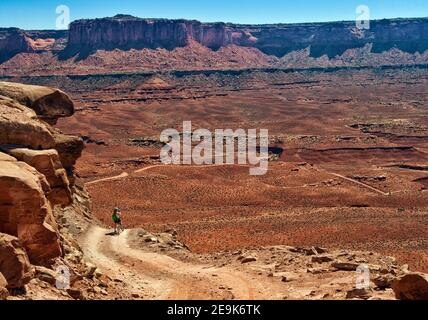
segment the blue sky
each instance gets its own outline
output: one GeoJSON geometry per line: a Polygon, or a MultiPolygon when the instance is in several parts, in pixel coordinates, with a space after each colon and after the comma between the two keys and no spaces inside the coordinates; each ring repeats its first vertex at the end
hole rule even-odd
{"type": "Polygon", "coordinates": [[[71,20],[110,16],[120,13],[130,14],[141,17],[162,18],[181,18],[196,19],[206,22],[219,21],[241,23],[281,23],[346,20],[354,20],[356,15],[355,10],[358,5],[367,5],[370,9],[372,19],[400,17],[428,17],[428,0],[422,0],[156,0],[103,0],[0,0],[0,27],[9,27],[13,26],[28,29],[54,29],[57,16],[55,11],[57,6],[66,5],[70,8],[71,20]]]}

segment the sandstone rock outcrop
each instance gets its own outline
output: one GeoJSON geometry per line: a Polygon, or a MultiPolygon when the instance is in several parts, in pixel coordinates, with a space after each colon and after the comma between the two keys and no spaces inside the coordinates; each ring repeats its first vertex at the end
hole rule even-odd
{"type": "Polygon", "coordinates": [[[65,136],[49,125],[44,119],[54,124],[58,117],[68,116],[74,113],[74,106],[69,97],[61,91],[55,89],[11,83],[0,82],[0,227],[0,232],[17,237],[25,249],[32,263],[42,265],[48,265],[56,258],[62,255],[60,237],[54,215],[54,207],[58,205],[63,207],[71,205],[74,199],[70,185],[69,176],[74,182],[73,167],[83,148],[83,143],[79,138],[65,136]]]}
{"type": "Polygon", "coordinates": [[[49,185],[43,175],[38,175],[36,170],[25,163],[16,161],[0,161],[0,195],[0,232],[18,237],[26,249],[32,262],[39,263],[45,263],[51,259],[60,255],[61,251],[58,232],[56,228],[56,223],[52,213],[51,205],[46,198],[45,193],[50,191],[49,185]]]}
{"type": "MultiPolygon", "coordinates": [[[[57,149],[63,167],[70,171],[75,164],[78,158],[80,158],[82,152],[84,148],[84,143],[82,139],[78,137],[66,135],[62,134],[56,131],[54,134],[55,145],[54,149],[57,149]]],[[[71,180],[70,183],[74,184],[71,180]]]]}
{"type": "Polygon", "coordinates": [[[72,201],[72,197],[68,179],[67,174],[60,161],[59,156],[57,151],[53,149],[47,150],[34,150],[23,148],[14,148],[9,149],[9,153],[18,160],[26,163],[35,168],[39,172],[43,174],[46,178],[51,190],[48,194],[48,198],[52,205],[61,205],[63,206],[70,205],[72,201]]]}
{"type": "Polygon", "coordinates": [[[58,118],[70,116],[74,113],[74,105],[68,96],[60,90],[35,86],[4,82],[0,82],[0,112],[2,116],[0,119],[0,145],[17,145],[28,148],[37,150],[56,149],[59,154],[60,160],[64,168],[68,169],[72,169],[77,159],[79,158],[84,147],[83,141],[77,137],[64,135],[54,129],[47,123],[39,119],[40,118],[54,124],[58,118]]]}
{"type": "Polygon", "coordinates": [[[392,282],[392,287],[397,299],[404,300],[428,300],[428,275],[419,273],[411,273],[403,276],[392,282]]]}
{"type": "Polygon", "coordinates": [[[16,101],[10,98],[6,97],[0,95],[0,113],[3,117],[0,117],[0,145],[19,145],[35,149],[52,149],[55,145],[55,141],[53,136],[49,129],[47,124],[38,119],[36,113],[32,110],[20,104],[16,101]]]}
{"type": "Polygon", "coordinates": [[[23,105],[28,107],[34,110],[39,118],[54,124],[59,117],[68,117],[74,114],[74,106],[72,101],[65,93],[60,90],[46,87],[6,82],[0,82],[0,96],[8,97],[23,105]]]}
{"type": "MultiPolygon", "coordinates": [[[[4,277],[7,283],[7,288],[12,289],[22,287],[32,279],[34,272],[26,252],[17,238],[12,236],[0,233],[0,272],[4,277]]],[[[1,287],[1,278],[0,280],[0,289],[1,287]]]]}

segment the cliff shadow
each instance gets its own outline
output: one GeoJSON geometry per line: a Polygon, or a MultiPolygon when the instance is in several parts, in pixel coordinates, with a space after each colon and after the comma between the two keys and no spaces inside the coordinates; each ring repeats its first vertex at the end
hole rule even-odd
{"type": "Polygon", "coordinates": [[[74,57],[76,61],[80,61],[85,59],[91,55],[92,54],[96,52],[96,50],[86,49],[69,48],[65,48],[64,50],[59,52],[57,56],[59,61],[63,61],[68,60],[74,57]]]}
{"type": "Polygon", "coordinates": [[[116,50],[126,51],[135,50],[151,49],[152,50],[160,49],[164,49],[168,51],[172,51],[183,46],[179,46],[172,44],[163,44],[155,43],[150,45],[138,43],[131,43],[124,46],[115,45],[107,46],[100,46],[95,48],[89,47],[67,47],[62,51],[58,53],[58,60],[62,61],[74,58],[78,61],[83,60],[94,54],[99,50],[110,52],[116,50]]]}
{"type": "Polygon", "coordinates": [[[0,51],[0,64],[1,64],[11,59],[19,53],[20,52],[10,53],[3,53],[3,55],[0,51]]]}

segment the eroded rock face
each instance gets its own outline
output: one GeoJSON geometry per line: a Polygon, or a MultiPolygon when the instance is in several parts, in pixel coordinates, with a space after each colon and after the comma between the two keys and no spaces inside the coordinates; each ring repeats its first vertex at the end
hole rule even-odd
{"type": "Polygon", "coordinates": [[[24,148],[14,148],[9,150],[9,154],[17,159],[26,163],[35,168],[39,172],[43,174],[46,178],[51,190],[48,194],[48,198],[52,205],[61,205],[63,206],[70,205],[72,201],[72,197],[68,179],[67,174],[60,161],[59,156],[57,151],[52,149],[48,150],[32,150],[24,148]]]}
{"type": "Polygon", "coordinates": [[[407,19],[373,20],[370,24],[370,29],[357,29],[355,22],[340,22],[293,24],[263,25],[230,25],[234,36],[233,42],[238,45],[256,47],[264,53],[281,57],[290,52],[310,48],[310,57],[320,57],[326,54],[330,59],[342,54],[349,49],[363,48],[367,44],[373,45],[372,52],[379,53],[396,48],[408,53],[425,52],[428,48],[428,19],[424,18],[417,19],[407,19]]]}
{"type": "MultiPolygon", "coordinates": [[[[82,152],[84,148],[84,144],[83,140],[78,137],[66,135],[59,133],[54,133],[55,144],[55,148],[58,152],[63,167],[70,171],[75,164],[78,158],[80,158],[82,152]]],[[[71,184],[74,184],[74,181],[70,181],[71,184]]]]}
{"type": "Polygon", "coordinates": [[[70,116],[74,113],[74,105],[68,96],[60,90],[36,86],[5,82],[0,82],[0,120],[0,145],[17,145],[36,150],[57,149],[60,159],[64,168],[69,169],[73,166],[78,158],[79,158],[84,147],[84,143],[80,138],[61,134],[55,130],[47,123],[38,119],[40,118],[54,124],[58,118],[70,116]]]}
{"type": "Polygon", "coordinates": [[[80,147],[78,138],[65,136],[50,126],[48,122],[53,123],[60,117],[73,115],[74,109],[73,103],[65,93],[56,89],[12,83],[0,82],[0,151],[0,179],[0,232],[17,237],[27,252],[30,260],[33,264],[46,265],[62,254],[58,229],[53,213],[53,209],[55,205],[67,206],[72,204],[73,198],[68,176],[73,178],[72,168],[83,148],[83,141],[80,147]]]}
{"type": "Polygon", "coordinates": [[[0,63],[10,58],[19,53],[26,52],[33,52],[33,49],[31,45],[29,40],[24,31],[17,28],[0,28],[0,63]]]}
{"type": "MultiPolygon", "coordinates": [[[[10,289],[21,288],[31,280],[34,275],[34,271],[31,265],[26,252],[20,242],[17,238],[9,235],[0,233],[0,273],[4,278],[7,284],[6,287],[10,289]]],[[[0,278],[0,291],[1,293],[2,282],[1,275],[0,278]]]]}
{"type": "Polygon", "coordinates": [[[113,18],[109,18],[90,20],[82,20],[76,21],[70,24],[68,50],[72,49],[77,51],[99,49],[130,48],[164,48],[171,49],[184,46],[188,43],[186,25],[184,20],[156,20],[140,19],[128,16],[121,15],[113,18]]]}
{"type": "Polygon", "coordinates": [[[69,38],[67,50],[71,52],[78,52],[93,51],[99,49],[104,49],[108,50],[119,48],[124,50],[134,48],[138,49],[145,48],[163,48],[171,50],[178,47],[183,47],[189,44],[189,39],[193,39],[203,45],[211,48],[216,49],[231,43],[232,36],[225,23],[218,23],[204,24],[198,21],[192,20],[145,19],[124,15],[118,15],[112,18],[108,18],[89,20],[79,20],[70,24],[69,38]]]}
{"type": "Polygon", "coordinates": [[[42,264],[46,264],[52,259],[61,255],[61,251],[56,223],[52,213],[51,205],[45,196],[45,192],[50,192],[50,187],[44,176],[32,167],[25,163],[16,161],[0,161],[0,232],[15,236],[21,241],[27,251],[32,262],[42,264]]]}
{"type": "Polygon", "coordinates": [[[20,145],[34,149],[52,149],[55,145],[55,140],[49,129],[47,124],[37,119],[36,113],[32,110],[22,105],[13,99],[6,97],[0,95],[0,114],[2,115],[0,118],[0,145],[20,145]]]}
{"type": "Polygon", "coordinates": [[[161,48],[172,49],[189,45],[189,38],[207,47],[215,49],[232,44],[256,48],[267,54],[279,57],[308,48],[311,57],[320,57],[325,55],[331,58],[342,55],[349,49],[358,49],[370,44],[372,52],[379,53],[396,48],[408,53],[425,52],[428,48],[428,19],[423,18],[413,19],[396,19],[371,21],[370,29],[358,29],[354,21],[346,22],[292,24],[248,25],[217,23],[203,23],[193,20],[144,19],[124,15],[120,15],[110,18],[74,21],[70,26],[68,49],[75,52],[94,51],[98,49],[119,49],[126,50],[132,48],[161,48]]]}
{"type": "Polygon", "coordinates": [[[428,275],[419,273],[412,273],[403,276],[392,282],[392,287],[397,299],[404,300],[428,300],[428,275]]]}
{"type": "Polygon", "coordinates": [[[0,96],[11,98],[19,103],[32,109],[36,112],[37,116],[50,123],[55,123],[58,118],[63,117],[68,117],[74,114],[74,105],[70,98],[65,93],[60,90],[46,87],[6,82],[0,82],[0,96]]]}
{"type": "Polygon", "coordinates": [[[224,46],[228,45],[232,43],[232,33],[225,23],[202,23],[198,21],[187,21],[186,24],[188,35],[188,37],[205,46],[212,49],[216,50],[224,46]]]}
{"type": "MultiPolygon", "coordinates": [[[[193,20],[143,19],[125,15],[119,15],[115,17],[89,20],[79,20],[72,23],[69,31],[24,31],[17,29],[0,29],[0,64],[17,53],[28,52],[61,52],[60,57],[66,59],[78,57],[83,59],[97,50],[123,50],[147,48],[151,49],[164,48],[170,50],[186,46],[193,47],[193,41],[215,50],[232,44],[238,46],[252,48],[248,50],[240,48],[242,52],[263,56],[262,60],[247,61],[243,66],[264,67],[268,65],[272,67],[314,67],[343,66],[412,65],[426,63],[426,52],[428,48],[428,18],[371,20],[369,30],[357,28],[355,21],[319,23],[282,24],[249,25],[217,23],[203,23],[193,20]],[[259,50],[266,55],[261,55],[259,50]]],[[[23,63],[18,61],[6,67],[5,74],[16,74],[16,63],[23,63]]],[[[98,57],[88,63],[96,63],[98,69],[98,57]]],[[[45,73],[51,71],[38,69],[33,71],[45,73]]],[[[154,62],[153,66],[158,69],[160,62],[154,62]]],[[[81,70],[73,68],[74,72],[86,72],[81,70]]],[[[180,61],[179,66],[188,64],[180,61]]],[[[57,67],[64,65],[58,61],[57,67]]],[[[69,68],[66,63],[64,67],[69,68]]]]}

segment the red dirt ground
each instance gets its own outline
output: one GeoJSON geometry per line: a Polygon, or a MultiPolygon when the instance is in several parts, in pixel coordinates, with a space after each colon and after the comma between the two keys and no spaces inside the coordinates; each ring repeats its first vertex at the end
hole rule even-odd
{"type": "Polygon", "coordinates": [[[395,256],[415,269],[428,272],[428,194],[426,190],[428,174],[428,71],[414,68],[398,70],[339,71],[330,73],[308,72],[244,72],[236,74],[212,74],[198,73],[179,76],[160,74],[155,77],[131,75],[125,77],[59,78],[44,79],[43,84],[59,86],[72,94],[77,103],[78,111],[74,117],[60,121],[57,126],[67,133],[89,136],[94,140],[102,140],[106,145],[89,144],[76,168],[78,172],[87,182],[127,172],[128,176],[121,179],[95,183],[87,187],[92,195],[95,216],[109,224],[111,207],[120,206],[123,210],[128,227],[142,226],[156,231],[175,226],[183,241],[195,252],[210,252],[226,249],[283,244],[292,245],[313,245],[374,251],[395,256]],[[192,120],[194,128],[268,128],[271,136],[271,145],[285,149],[278,161],[271,162],[268,174],[260,177],[249,176],[247,167],[230,166],[214,167],[155,167],[140,173],[134,171],[155,163],[160,148],[128,145],[131,138],[146,137],[158,138],[161,131],[167,128],[180,128],[183,120],[192,120]]]}

